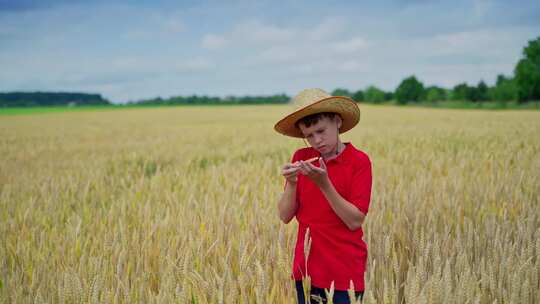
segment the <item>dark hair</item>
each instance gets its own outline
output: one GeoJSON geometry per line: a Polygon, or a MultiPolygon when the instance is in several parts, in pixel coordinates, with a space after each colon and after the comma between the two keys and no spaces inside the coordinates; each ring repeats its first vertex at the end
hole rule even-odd
{"type": "Polygon", "coordinates": [[[298,129],[300,123],[304,124],[306,128],[319,122],[319,120],[323,118],[324,117],[326,117],[330,119],[334,119],[337,114],[332,112],[323,112],[321,113],[317,113],[309,115],[298,120],[295,124],[295,125],[298,129]]]}

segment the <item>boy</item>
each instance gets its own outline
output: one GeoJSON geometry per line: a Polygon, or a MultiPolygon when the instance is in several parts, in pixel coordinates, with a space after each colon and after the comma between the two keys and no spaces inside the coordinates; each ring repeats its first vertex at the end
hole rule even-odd
{"type": "Polygon", "coordinates": [[[292,275],[296,282],[298,302],[305,303],[302,279],[307,276],[311,277],[310,303],[318,303],[311,299],[326,302],[325,289],[335,288],[333,303],[350,303],[347,291],[353,285],[356,298],[361,300],[364,290],[364,275],[367,257],[367,246],[362,239],[363,233],[362,226],[370,204],[372,182],[371,163],[368,155],[357,149],[350,143],[342,143],[338,134],[348,131],[358,123],[360,116],[360,111],[356,103],[348,97],[332,96],[320,89],[306,89],[291,100],[299,109],[279,121],[274,127],[277,132],[289,136],[307,139],[311,147],[300,149],[295,152],[290,163],[283,166],[282,174],[286,180],[285,189],[278,203],[279,218],[286,224],[295,216],[299,224],[294,256],[293,271],[292,275]],[[309,239],[305,240],[306,232],[309,232],[309,239]],[[307,249],[304,244],[310,244],[307,249]]]}

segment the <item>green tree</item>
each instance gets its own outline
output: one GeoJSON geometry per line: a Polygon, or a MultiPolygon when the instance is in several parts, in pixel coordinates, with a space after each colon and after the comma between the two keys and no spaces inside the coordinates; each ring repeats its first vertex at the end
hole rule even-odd
{"type": "Polygon", "coordinates": [[[471,88],[465,83],[460,83],[454,87],[451,94],[452,98],[452,100],[455,100],[464,101],[469,99],[471,88]]]}
{"type": "Polygon", "coordinates": [[[369,86],[365,91],[364,96],[365,94],[365,99],[367,102],[378,103],[383,102],[385,99],[385,92],[378,88],[374,86],[369,86]]]}
{"type": "Polygon", "coordinates": [[[332,91],[331,95],[336,96],[344,96],[351,97],[354,95],[351,92],[346,89],[340,88],[338,88],[333,91],[332,91]]]}
{"type": "Polygon", "coordinates": [[[108,105],[112,104],[108,100],[103,98],[100,94],[74,93],[67,92],[10,92],[6,93],[0,93],[0,106],[5,107],[10,107],[15,106],[20,107],[43,106],[83,105],[108,105]]]}
{"type": "Polygon", "coordinates": [[[446,94],[445,89],[435,86],[430,86],[425,90],[426,92],[426,99],[428,102],[432,102],[443,101],[446,99],[446,94]]]}
{"type": "Polygon", "coordinates": [[[529,41],[527,46],[523,49],[523,54],[524,58],[521,59],[516,66],[514,71],[516,84],[517,88],[518,98],[520,102],[536,99],[536,100],[540,99],[540,36],[534,40],[529,41]]]}
{"type": "Polygon", "coordinates": [[[352,97],[356,102],[364,101],[365,100],[364,93],[362,90],[359,90],[355,92],[352,97]]]}
{"type": "Polygon", "coordinates": [[[394,97],[394,93],[390,91],[386,92],[385,93],[384,100],[387,101],[391,101],[394,97]]]}
{"type": "Polygon", "coordinates": [[[496,83],[494,87],[490,89],[489,93],[489,97],[493,100],[500,102],[504,102],[508,101],[517,100],[517,90],[515,82],[512,78],[508,78],[503,75],[498,75],[496,83]]]}
{"type": "Polygon", "coordinates": [[[458,91],[458,95],[463,97],[464,98],[459,100],[465,100],[475,102],[480,102],[488,100],[488,91],[489,89],[485,82],[481,80],[477,86],[468,86],[467,84],[463,84],[459,86],[458,91]]]}
{"type": "Polygon", "coordinates": [[[424,93],[424,87],[422,83],[413,75],[403,80],[398,87],[395,92],[395,98],[399,104],[404,104],[411,101],[416,102],[420,101],[422,96],[424,93]]]}
{"type": "Polygon", "coordinates": [[[488,91],[489,89],[485,82],[482,79],[478,84],[476,88],[474,98],[476,99],[472,101],[487,101],[489,98],[488,91]]]}

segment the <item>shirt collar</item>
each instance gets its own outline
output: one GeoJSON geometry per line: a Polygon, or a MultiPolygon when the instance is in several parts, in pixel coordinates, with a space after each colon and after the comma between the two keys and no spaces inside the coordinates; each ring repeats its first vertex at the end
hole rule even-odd
{"type": "Polygon", "coordinates": [[[352,145],[350,142],[346,142],[345,145],[345,149],[336,157],[328,161],[328,163],[332,163],[333,162],[341,164],[347,164],[348,162],[348,156],[351,152],[351,149],[353,149],[352,145]]]}

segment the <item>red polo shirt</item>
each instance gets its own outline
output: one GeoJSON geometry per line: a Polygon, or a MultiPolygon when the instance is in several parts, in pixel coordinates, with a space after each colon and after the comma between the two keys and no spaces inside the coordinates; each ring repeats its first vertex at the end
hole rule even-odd
{"type": "MultiPolygon", "coordinates": [[[[308,274],[311,278],[312,285],[321,288],[330,288],[332,280],[336,290],[348,290],[352,279],[356,291],[364,291],[364,273],[366,268],[367,252],[367,247],[362,238],[363,232],[362,227],[352,232],[333,210],[324,195],[314,183],[306,176],[299,174],[298,178],[296,195],[298,206],[296,216],[299,226],[295,250],[292,277],[298,281],[308,274]],[[304,241],[306,230],[309,226],[312,245],[307,260],[307,269],[304,254],[304,241]]],[[[329,178],[337,191],[343,198],[358,208],[362,213],[367,214],[370,202],[372,184],[371,163],[366,153],[356,149],[351,143],[346,143],[346,147],[340,155],[326,163],[329,178]]],[[[310,159],[321,154],[311,147],[297,150],[292,158],[292,162],[310,159]]],[[[314,166],[319,166],[318,162],[314,162],[314,166]]]]}

